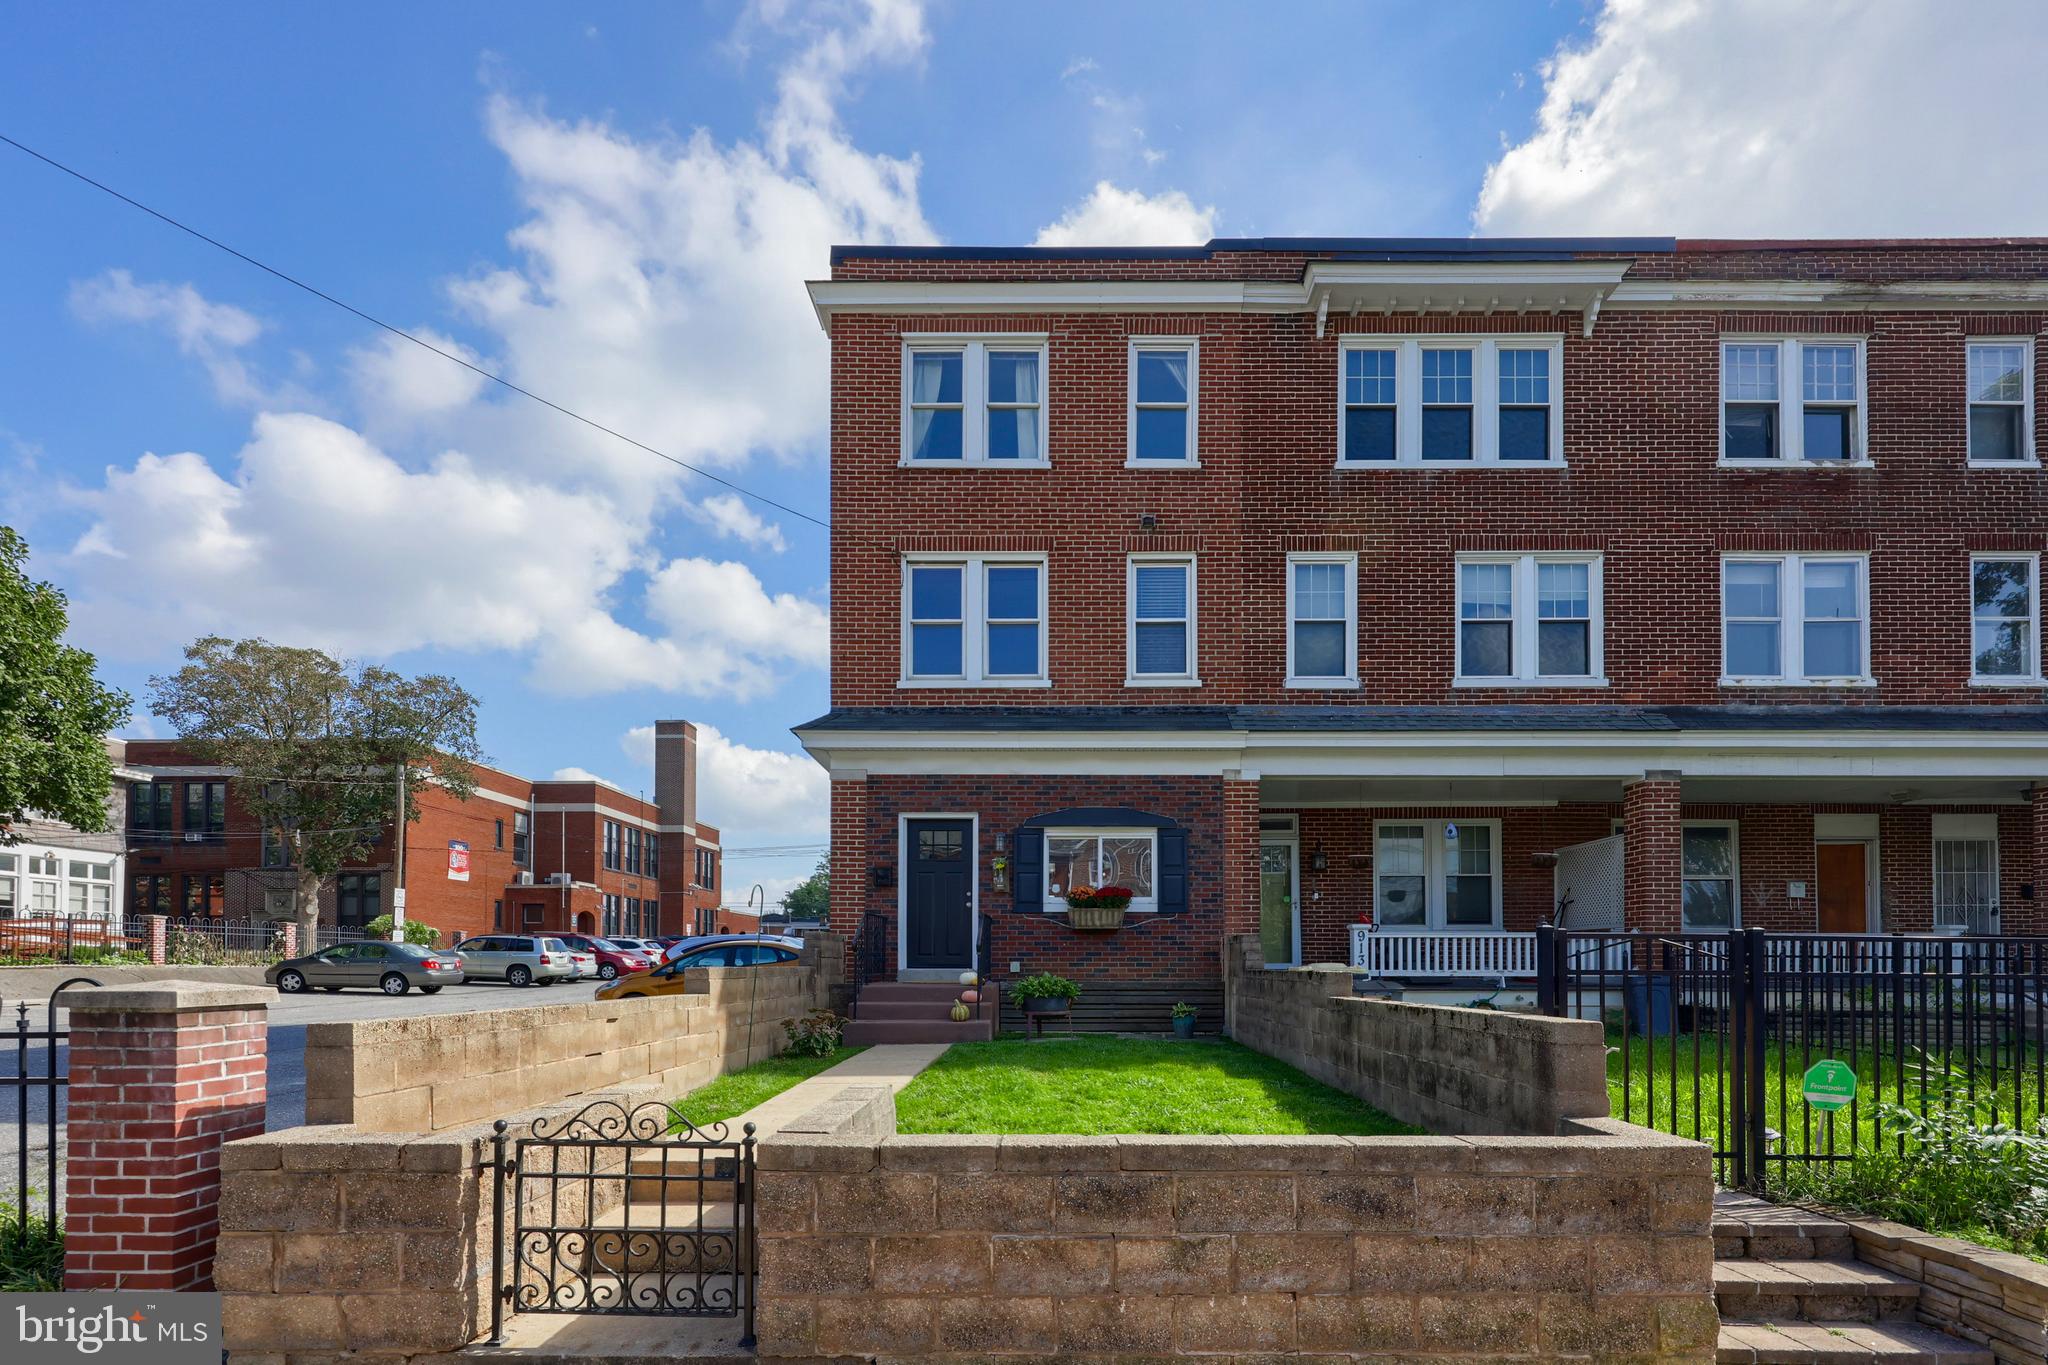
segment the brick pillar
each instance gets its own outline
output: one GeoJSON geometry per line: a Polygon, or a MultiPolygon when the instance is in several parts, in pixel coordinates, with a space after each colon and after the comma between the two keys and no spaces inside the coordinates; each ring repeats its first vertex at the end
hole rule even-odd
{"type": "Polygon", "coordinates": [[[2033,784],[2029,791],[2031,850],[2031,873],[2032,899],[2022,899],[2009,905],[2001,901],[2001,931],[2008,934],[2040,934],[2044,929],[2044,900],[2048,900],[2048,781],[2033,784]]]}
{"type": "Polygon", "coordinates": [[[1680,773],[1655,769],[1625,785],[1623,796],[1624,848],[1624,916],[1627,929],[1669,933],[1682,929],[1682,833],[1680,773]]]}
{"type": "MultiPolygon", "coordinates": [[[[1226,941],[1233,935],[1258,934],[1261,926],[1260,895],[1260,784],[1256,774],[1226,775],[1222,781],[1223,823],[1221,882],[1224,891],[1223,930],[1226,941]]],[[[1199,878],[1201,870],[1191,868],[1191,874],[1199,878]]]]}
{"type": "Polygon", "coordinates": [[[65,1289],[206,1290],[212,1283],[222,1144],[264,1132],[268,989],[168,980],[146,986],[82,989],[66,993],[70,1014],[65,1289]]]}
{"type": "Polygon", "coordinates": [[[146,946],[148,961],[154,965],[165,965],[167,958],[167,940],[168,918],[163,915],[150,915],[145,917],[146,929],[146,946]]]}
{"type": "Polygon", "coordinates": [[[835,774],[831,782],[831,825],[829,863],[829,927],[841,936],[846,946],[849,980],[857,969],[852,957],[868,900],[868,851],[869,787],[864,773],[835,774]]]}
{"type": "Polygon", "coordinates": [[[298,941],[298,929],[295,921],[283,923],[280,932],[281,957],[286,958],[299,956],[298,941]]]}

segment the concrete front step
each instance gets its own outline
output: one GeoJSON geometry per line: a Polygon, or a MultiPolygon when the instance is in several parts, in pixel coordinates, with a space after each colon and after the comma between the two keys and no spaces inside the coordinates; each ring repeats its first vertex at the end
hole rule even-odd
{"type": "Polygon", "coordinates": [[[1713,1224],[1717,1259],[1854,1259],[1854,1240],[1845,1225],[1826,1215],[1798,1207],[1774,1204],[1751,1196],[1722,1191],[1715,1196],[1713,1224]]]}
{"type": "Polygon", "coordinates": [[[856,1006],[864,1005],[872,1001],[934,1001],[949,1004],[966,988],[956,981],[949,983],[929,982],[878,981],[869,983],[861,989],[856,1006]]]}
{"type": "Polygon", "coordinates": [[[947,1020],[954,998],[950,996],[942,1000],[871,999],[864,993],[857,1003],[855,1017],[872,1020],[899,1019],[936,1019],[947,1020]]]}
{"type": "Polygon", "coordinates": [[[957,1022],[945,1017],[907,1019],[866,1017],[858,1015],[847,1026],[843,1036],[846,1043],[856,1045],[977,1041],[993,1038],[994,1022],[992,1017],[957,1022]]]}
{"type": "Polygon", "coordinates": [[[1857,1262],[1801,1258],[1788,1260],[1722,1260],[1715,1263],[1714,1281],[1717,1300],[1723,1321],[1804,1321],[1818,1323],[1878,1322],[1912,1318],[1922,1286],[1917,1282],[1857,1262]]]}
{"type": "Polygon", "coordinates": [[[1795,1321],[1730,1322],[1721,1327],[1717,1355],[1718,1365],[1850,1365],[1854,1362],[1876,1362],[1880,1365],[1995,1365],[1992,1351],[1951,1337],[1935,1329],[1910,1322],[1822,1323],[1795,1321]]]}

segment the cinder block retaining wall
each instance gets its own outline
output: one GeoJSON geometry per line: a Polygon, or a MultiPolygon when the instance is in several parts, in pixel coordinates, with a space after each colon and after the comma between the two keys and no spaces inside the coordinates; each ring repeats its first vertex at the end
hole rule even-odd
{"type": "Polygon", "coordinates": [[[1226,987],[1232,1037],[1409,1123],[1446,1134],[1553,1135],[1574,1119],[1609,1116],[1603,1027],[1595,1022],[1351,997],[1351,971],[1328,966],[1266,971],[1257,937],[1244,935],[1226,946],[1226,987]]]}
{"type": "Polygon", "coordinates": [[[2035,1364],[2048,1357],[2048,1267],[2028,1258],[1880,1220],[1843,1218],[1855,1240],[1858,1259],[1922,1283],[1917,1315],[1921,1321],[1992,1350],[1997,1361],[2035,1364]]]}
{"type": "Polygon", "coordinates": [[[665,1096],[680,1094],[726,1072],[780,1053],[787,1042],[780,1021],[826,1005],[843,978],[843,949],[836,935],[818,935],[807,944],[801,962],[785,967],[704,969],[688,973],[688,993],[647,999],[602,1001],[308,1026],[305,1057],[307,1122],[350,1125],[362,1132],[440,1132],[557,1102],[565,1098],[645,1081],[665,1096]]]}
{"type": "Polygon", "coordinates": [[[955,1137],[773,1137],[761,1147],[759,1349],[764,1357],[912,1358],[964,1362],[996,1357],[1404,1356],[1467,1360],[1522,1356],[1711,1362],[1719,1322],[1712,1293],[1711,1177],[1705,1148],[1603,1120],[1571,1125],[1568,1138],[955,1137]]]}

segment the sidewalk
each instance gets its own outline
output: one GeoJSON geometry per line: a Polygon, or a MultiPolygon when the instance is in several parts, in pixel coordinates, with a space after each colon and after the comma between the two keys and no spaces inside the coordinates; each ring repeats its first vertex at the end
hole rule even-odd
{"type": "Polygon", "coordinates": [[[877,1044],[801,1082],[751,1110],[727,1120],[728,1131],[738,1133],[744,1123],[755,1123],[757,1140],[777,1132],[783,1126],[828,1100],[848,1085],[886,1083],[898,1094],[923,1070],[934,1062],[952,1044],[940,1042],[912,1044],[877,1044]]]}

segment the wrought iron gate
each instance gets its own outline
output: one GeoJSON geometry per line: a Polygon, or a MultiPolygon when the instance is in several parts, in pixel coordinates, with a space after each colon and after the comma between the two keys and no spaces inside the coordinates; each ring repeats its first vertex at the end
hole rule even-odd
{"type": "MultiPolygon", "coordinates": [[[[42,1030],[32,1030],[28,1002],[16,1005],[14,1064],[12,1074],[0,1075],[0,1083],[14,1091],[15,1164],[12,1202],[22,1236],[26,1235],[34,1210],[30,1178],[32,1133],[40,1126],[45,1143],[45,1169],[46,1217],[52,1229],[59,1223],[63,1196],[59,1186],[60,1158],[60,1096],[69,1085],[68,1058],[61,1051],[70,1031],[57,1027],[56,1016],[61,993],[72,986],[101,984],[92,978],[81,976],[65,980],[51,993],[42,1030]],[[44,1065],[40,1073],[31,1071],[31,1044],[40,1045],[44,1065]],[[31,1096],[41,1097],[40,1114],[31,1113],[31,1096]]],[[[11,1202],[0,1196],[0,1204],[11,1202]]]]}
{"type": "Polygon", "coordinates": [[[503,1312],[742,1317],[742,1345],[754,1340],[755,1129],[750,1122],[735,1139],[722,1122],[698,1128],[662,1101],[632,1107],[610,1099],[595,1101],[567,1119],[541,1119],[516,1138],[505,1120],[496,1123],[492,1159],[482,1168],[494,1171],[492,1344],[503,1342],[503,1312]]]}

